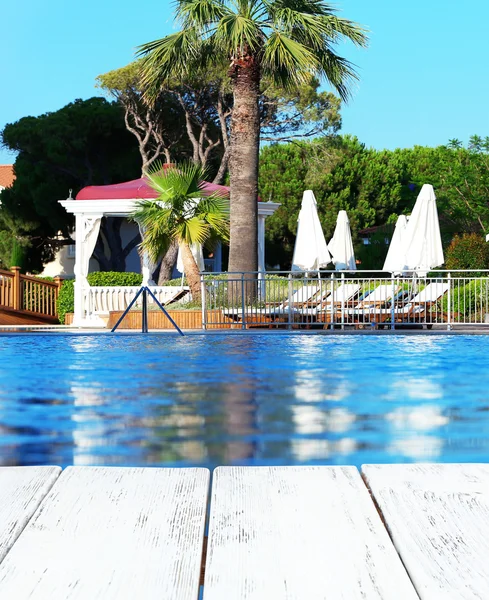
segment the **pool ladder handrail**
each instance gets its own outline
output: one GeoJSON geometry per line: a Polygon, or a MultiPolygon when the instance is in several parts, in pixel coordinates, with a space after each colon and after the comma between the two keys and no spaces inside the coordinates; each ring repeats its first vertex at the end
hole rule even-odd
{"type": "Polygon", "coordinates": [[[162,304],[158,300],[151,290],[146,286],[142,286],[112,329],[111,333],[115,332],[117,328],[140,296],[142,295],[142,333],[148,333],[148,319],[147,294],[149,293],[152,298],[160,309],[170,321],[181,336],[185,336],[182,331],[168,313],[162,304]]]}

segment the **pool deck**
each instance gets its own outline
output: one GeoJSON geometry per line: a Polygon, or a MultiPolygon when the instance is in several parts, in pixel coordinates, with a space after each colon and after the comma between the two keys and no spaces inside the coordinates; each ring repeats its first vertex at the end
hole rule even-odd
{"type": "MultiPolygon", "coordinates": [[[[291,330],[285,329],[214,329],[210,330],[198,329],[184,329],[184,336],[203,335],[221,336],[240,335],[312,335],[341,336],[374,335],[378,336],[407,335],[437,336],[444,335],[489,335],[489,324],[484,326],[480,325],[457,325],[448,331],[444,325],[434,326],[432,330],[424,329],[411,329],[399,327],[393,330],[389,329],[358,329],[350,328],[329,330],[295,329],[291,330]]],[[[70,326],[22,326],[0,326],[0,335],[27,334],[86,335],[141,335],[141,330],[122,330],[112,333],[109,329],[95,328],[77,328],[70,326]]],[[[174,330],[150,329],[148,333],[165,336],[169,335],[173,336],[179,334],[174,330]]]]}
{"type": "Polygon", "coordinates": [[[0,598],[20,600],[134,600],[197,600],[203,590],[203,600],[358,600],[474,599],[489,598],[489,464],[405,464],[363,466],[361,472],[352,466],[276,467],[218,467],[212,474],[206,469],[90,467],[0,467],[0,598]]]}

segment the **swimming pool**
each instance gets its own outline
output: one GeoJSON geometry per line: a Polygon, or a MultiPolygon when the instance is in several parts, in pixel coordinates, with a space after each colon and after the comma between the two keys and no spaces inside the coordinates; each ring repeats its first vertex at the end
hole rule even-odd
{"type": "Polygon", "coordinates": [[[489,336],[381,336],[271,334],[192,335],[182,338],[172,335],[9,335],[0,337],[0,465],[56,464],[61,465],[213,466],[228,464],[350,464],[423,461],[487,462],[489,455],[489,336]]]}

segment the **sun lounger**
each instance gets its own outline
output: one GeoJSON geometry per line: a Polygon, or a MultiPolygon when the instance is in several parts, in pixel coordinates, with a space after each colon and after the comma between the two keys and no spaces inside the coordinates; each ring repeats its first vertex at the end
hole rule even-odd
{"type": "MultiPolygon", "coordinates": [[[[345,310],[344,321],[352,323],[360,323],[371,322],[372,311],[374,312],[387,306],[399,291],[400,285],[392,285],[392,283],[382,284],[368,293],[358,302],[354,308],[345,310]]],[[[341,315],[336,316],[341,318],[341,315]]]]}
{"type": "MultiPolygon", "coordinates": [[[[261,324],[267,324],[285,319],[288,320],[289,315],[293,316],[305,314],[304,312],[314,307],[319,303],[327,301],[330,294],[329,287],[325,281],[324,284],[305,285],[295,290],[290,299],[290,303],[288,298],[278,305],[269,305],[262,308],[249,307],[245,309],[244,318],[251,326],[258,326],[261,324]]],[[[239,322],[243,320],[243,312],[241,308],[233,308],[223,311],[223,316],[230,317],[239,322]]]]}
{"type": "Polygon", "coordinates": [[[440,299],[447,293],[450,288],[449,281],[432,281],[403,306],[394,306],[394,310],[391,308],[372,309],[369,313],[369,321],[375,323],[384,323],[387,321],[391,321],[393,316],[395,322],[400,324],[405,323],[427,323],[431,325],[433,321],[439,320],[446,321],[447,314],[440,310],[436,310],[436,306],[440,299]],[[435,308],[435,314],[432,313],[435,308]]]}
{"type": "Polygon", "coordinates": [[[332,316],[339,310],[346,307],[357,298],[361,288],[360,284],[352,283],[345,283],[340,285],[335,289],[333,289],[329,296],[319,303],[316,307],[302,311],[302,314],[306,314],[310,316],[314,316],[318,322],[327,323],[332,322],[332,316]]]}

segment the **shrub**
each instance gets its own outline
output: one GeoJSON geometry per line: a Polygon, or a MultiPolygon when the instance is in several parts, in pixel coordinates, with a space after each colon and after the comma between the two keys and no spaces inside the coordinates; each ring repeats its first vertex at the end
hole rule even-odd
{"type": "MultiPolygon", "coordinates": [[[[463,279],[458,280],[451,292],[451,300],[450,304],[451,312],[455,314],[455,320],[463,318],[473,321],[483,318],[483,314],[488,310],[489,286],[489,280],[485,278],[470,280],[468,284],[462,285],[463,279]]],[[[444,294],[441,305],[443,311],[448,311],[448,295],[444,294]]]]}
{"type": "MultiPolygon", "coordinates": [[[[88,282],[91,286],[140,286],[142,282],[142,274],[127,272],[128,273],[110,272],[94,272],[89,274],[87,278],[88,282]]],[[[72,313],[74,310],[74,279],[64,281],[60,290],[57,302],[57,310],[60,323],[64,324],[66,313],[72,313]]]]}
{"type": "Polygon", "coordinates": [[[20,242],[14,237],[12,244],[10,266],[13,267],[13,266],[20,267],[21,271],[23,272],[25,265],[26,250],[24,246],[20,244],[20,242]]]}
{"type": "Polygon", "coordinates": [[[457,235],[453,238],[451,243],[446,252],[446,268],[463,270],[468,269],[487,269],[489,266],[489,246],[480,234],[472,233],[465,233],[461,236],[457,235]]]}
{"type": "Polygon", "coordinates": [[[63,281],[58,297],[57,302],[57,311],[59,320],[61,324],[65,324],[65,317],[66,313],[74,312],[74,279],[63,281]]]}

